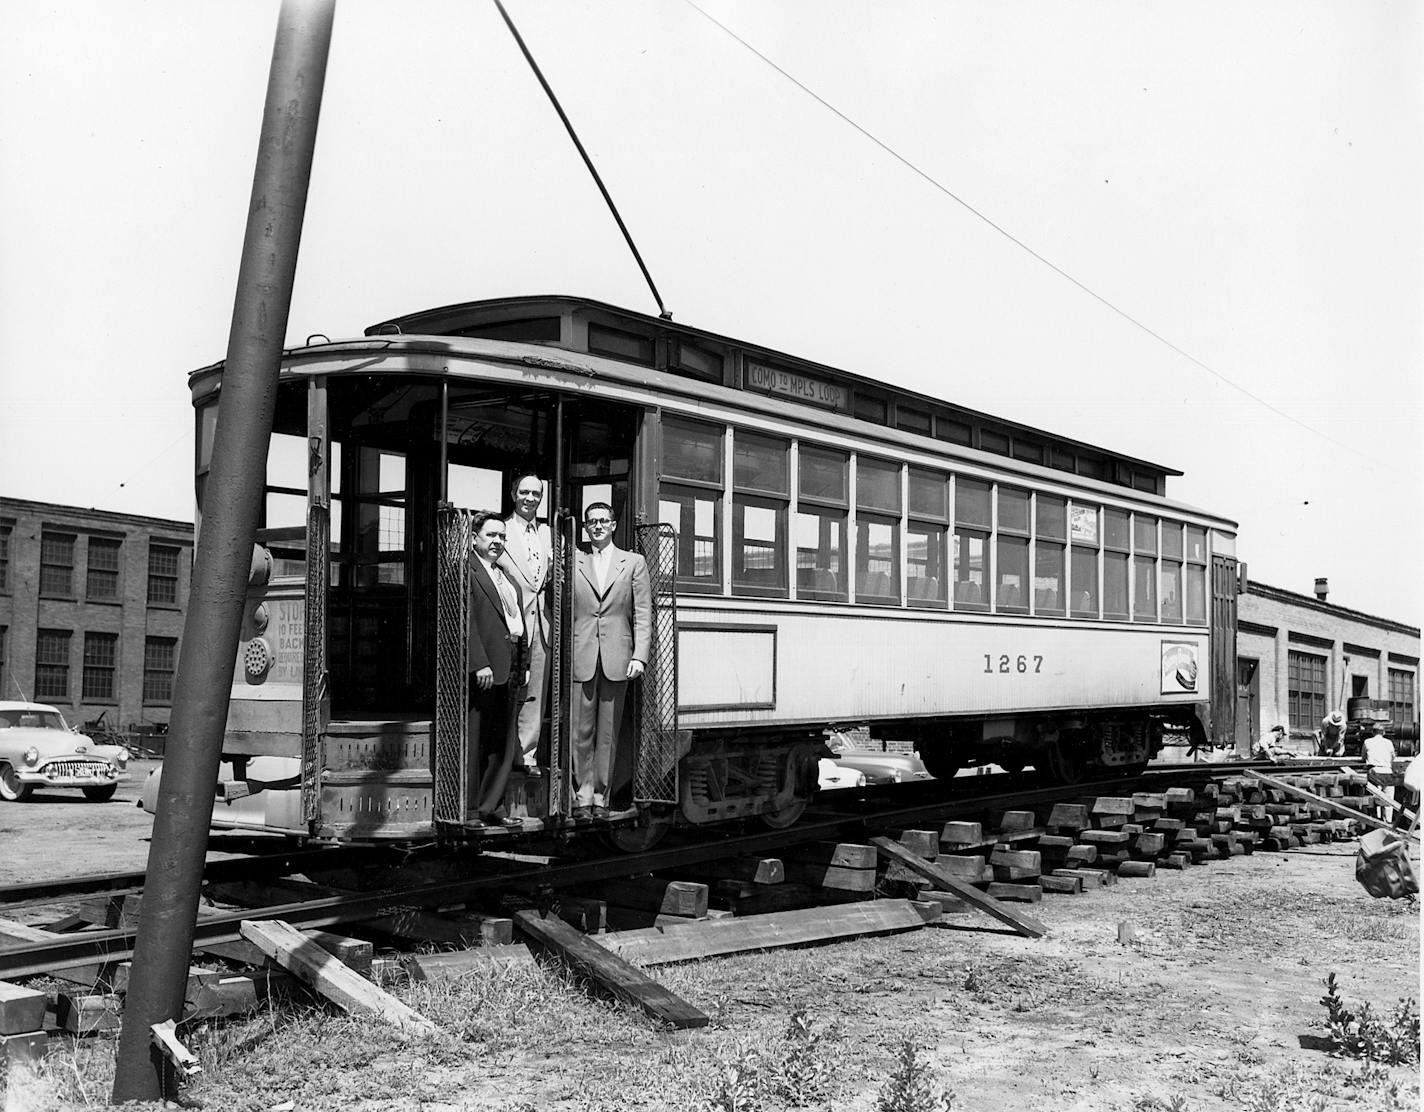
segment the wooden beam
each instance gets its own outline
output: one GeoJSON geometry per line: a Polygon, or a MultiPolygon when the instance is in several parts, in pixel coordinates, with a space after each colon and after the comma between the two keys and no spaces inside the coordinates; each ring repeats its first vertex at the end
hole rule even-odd
{"type": "MultiPolygon", "coordinates": [[[[551,949],[616,995],[637,1007],[653,1018],[679,1029],[706,1027],[710,1019],[707,1015],[649,978],[622,958],[554,916],[544,917],[535,911],[526,909],[514,912],[516,925],[538,943],[551,949]]],[[[672,932],[672,937],[679,937],[683,932],[672,932]]]]}
{"type": "Polygon", "coordinates": [[[1298,797],[1327,807],[1378,829],[1389,830],[1418,843],[1421,836],[1416,832],[1398,831],[1390,824],[1339,803],[1335,800],[1327,798],[1248,768],[1247,774],[1264,783],[1290,793],[1298,797]]]}
{"type": "Polygon", "coordinates": [[[908,866],[940,888],[958,895],[973,907],[1008,925],[1019,933],[1029,937],[1040,937],[1047,933],[1047,927],[1031,917],[992,898],[943,869],[910,853],[893,840],[885,837],[875,837],[871,840],[883,854],[908,866]]]}
{"type": "Polygon", "coordinates": [[[433,1035],[439,1030],[433,1023],[352,970],[289,924],[279,920],[257,921],[244,920],[240,924],[241,934],[279,963],[346,1011],[372,1013],[409,1035],[433,1035]]]}

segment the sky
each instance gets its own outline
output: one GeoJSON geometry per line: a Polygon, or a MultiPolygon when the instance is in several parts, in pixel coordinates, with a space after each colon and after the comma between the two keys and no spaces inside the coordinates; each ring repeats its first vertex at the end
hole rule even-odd
{"type": "MultiPolygon", "coordinates": [[[[1329,577],[1331,602],[1419,626],[1424,410],[1424,9],[1407,0],[1177,0],[961,3],[951,0],[507,0],[507,7],[594,159],[676,321],[846,369],[1184,471],[1168,494],[1240,522],[1239,554],[1253,579],[1310,595],[1316,577],[1329,577]]],[[[158,0],[0,0],[0,494],[191,521],[192,420],[185,374],[224,357],[279,4],[158,0]]],[[[564,292],[656,314],[656,305],[588,175],[491,2],[339,0],[287,340],[358,335],[366,325],[421,308],[489,297],[564,292]]]]}

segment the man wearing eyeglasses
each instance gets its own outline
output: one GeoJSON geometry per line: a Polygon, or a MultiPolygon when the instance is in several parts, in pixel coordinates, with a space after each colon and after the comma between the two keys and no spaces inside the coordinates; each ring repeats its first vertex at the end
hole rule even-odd
{"type": "Polygon", "coordinates": [[[617,522],[608,503],[595,502],[584,509],[584,526],[590,542],[589,552],[579,551],[573,583],[573,704],[571,708],[572,760],[576,791],[574,819],[606,819],[614,750],[619,731],[628,681],[642,677],[650,649],[652,622],[651,580],[643,556],[616,548],[612,541],[617,522]]]}

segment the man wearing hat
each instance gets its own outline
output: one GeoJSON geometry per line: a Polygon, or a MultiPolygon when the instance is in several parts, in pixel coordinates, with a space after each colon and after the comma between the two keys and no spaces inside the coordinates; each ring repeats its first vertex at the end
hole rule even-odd
{"type": "Polygon", "coordinates": [[[1322,719],[1321,727],[1317,732],[1317,755],[1329,757],[1340,756],[1344,754],[1346,722],[1344,714],[1338,708],[1322,719]]]}
{"type": "Polygon", "coordinates": [[[1275,761],[1290,756],[1291,752],[1285,745],[1286,730],[1283,725],[1277,724],[1257,741],[1252,753],[1253,759],[1275,761]]]}

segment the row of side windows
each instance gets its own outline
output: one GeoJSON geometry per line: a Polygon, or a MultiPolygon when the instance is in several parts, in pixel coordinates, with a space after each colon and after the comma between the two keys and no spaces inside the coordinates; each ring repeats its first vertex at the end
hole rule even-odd
{"type": "MultiPolygon", "coordinates": [[[[70,700],[72,693],[72,651],[75,639],[74,631],[42,628],[36,631],[35,698],[40,701],[70,700]]],[[[120,658],[119,636],[113,633],[89,631],[83,634],[79,696],[86,702],[116,702],[116,675],[120,658]]],[[[172,702],[173,680],[177,654],[177,638],[149,636],[144,639],[142,700],[146,704],[168,704],[172,702]]]]}
{"type": "Polygon", "coordinates": [[[688,591],[1016,614],[1206,625],[1207,541],[1205,528],[1021,488],[683,418],[663,417],[659,519],[678,531],[678,587],[688,591]]]}
{"type": "MultiPolygon", "coordinates": [[[[47,598],[72,599],[76,597],[76,575],[79,537],[75,534],[46,530],[40,536],[39,596],[47,598]]],[[[84,546],[84,598],[88,601],[120,601],[122,596],[120,579],[122,540],[89,535],[84,546]]],[[[153,542],[148,546],[147,603],[156,606],[177,606],[179,602],[179,577],[182,547],[153,542]]],[[[0,537],[0,590],[9,590],[10,532],[7,528],[0,537]]]]}

